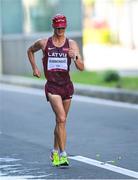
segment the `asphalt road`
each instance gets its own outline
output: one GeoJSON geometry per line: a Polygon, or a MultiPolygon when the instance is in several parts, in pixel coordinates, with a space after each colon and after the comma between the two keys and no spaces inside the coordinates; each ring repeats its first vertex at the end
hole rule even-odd
{"type": "Polygon", "coordinates": [[[40,90],[35,90],[27,88],[19,88],[14,86],[0,85],[0,180],[17,179],[129,179],[138,178],[138,106],[124,103],[120,103],[77,96],[74,96],[68,118],[67,127],[68,138],[67,141],[67,151],[70,157],[74,159],[70,159],[70,167],[66,169],[55,168],[51,166],[49,158],[50,149],[52,148],[53,139],[54,117],[51,108],[45,99],[44,92],[40,90]],[[87,160],[85,162],[74,160],[78,155],[85,158],[90,158],[90,160],[100,162],[98,166],[95,165],[87,160]],[[121,173],[115,172],[115,167],[122,168],[121,173]],[[104,169],[109,165],[109,169],[104,169]]]}

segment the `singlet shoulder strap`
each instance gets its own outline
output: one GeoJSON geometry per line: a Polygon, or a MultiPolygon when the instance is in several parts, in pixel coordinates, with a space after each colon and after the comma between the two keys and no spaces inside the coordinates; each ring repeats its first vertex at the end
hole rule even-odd
{"type": "Polygon", "coordinates": [[[52,41],[52,37],[49,37],[47,40],[47,42],[45,46],[44,50],[46,50],[50,43],[51,45],[52,41]]]}
{"type": "Polygon", "coordinates": [[[70,47],[70,45],[69,40],[70,39],[66,38],[66,44],[68,47],[69,49],[70,47]]]}

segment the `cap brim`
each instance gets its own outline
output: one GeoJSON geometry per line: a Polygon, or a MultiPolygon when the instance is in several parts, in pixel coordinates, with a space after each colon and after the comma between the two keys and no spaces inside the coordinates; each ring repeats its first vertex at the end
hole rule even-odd
{"type": "Polygon", "coordinates": [[[54,28],[66,28],[66,24],[64,23],[56,23],[55,25],[54,23],[54,28]]]}

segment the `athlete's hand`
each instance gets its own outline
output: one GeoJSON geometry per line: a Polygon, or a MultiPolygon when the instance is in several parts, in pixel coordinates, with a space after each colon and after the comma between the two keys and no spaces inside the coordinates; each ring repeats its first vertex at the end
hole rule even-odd
{"type": "Polygon", "coordinates": [[[38,68],[35,68],[33,71],[33,76],[37,77],[38,78],[42,77],[41,76],[41,74],[38,68]]]}
{"type": "Polygon", "coordinates": [[[68,53],[69,57],[74,59],[76,56],[76,52],[73,48],[69,48],[68,53]]]}

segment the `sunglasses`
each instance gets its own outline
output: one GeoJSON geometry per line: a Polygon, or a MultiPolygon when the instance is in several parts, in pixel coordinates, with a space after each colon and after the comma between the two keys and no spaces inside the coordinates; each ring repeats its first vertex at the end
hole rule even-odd
{"type": "Polygon", "coordinates": [[[60,29],[64,30],[66,28],[64,27],[59,27],[54,29],[60,30],[60,29]]]}

